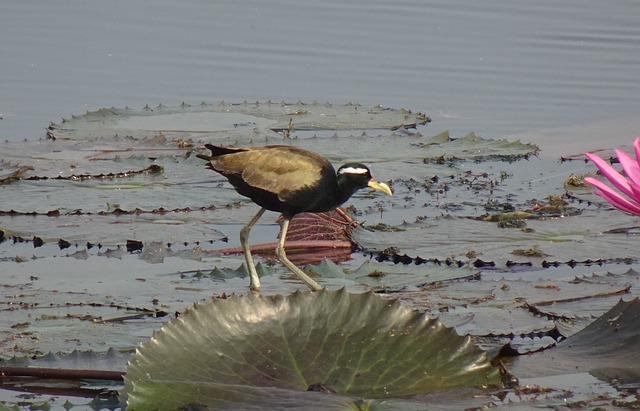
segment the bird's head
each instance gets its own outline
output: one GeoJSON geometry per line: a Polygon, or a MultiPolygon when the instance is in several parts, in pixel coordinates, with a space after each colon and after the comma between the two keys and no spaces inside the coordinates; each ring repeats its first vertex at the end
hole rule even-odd
{"type": "Polygon", "coordinates": [[[363,164],[357,163],[347,163],[340,167],[337,172],[338,183],[339,183],[341,187],[348,187],[353,188],[353,191],[363,188],[369,187],[382,192],[388,195],[392,195],[392,189],[386,184],[373,179],[369,168],[363,164]]]}

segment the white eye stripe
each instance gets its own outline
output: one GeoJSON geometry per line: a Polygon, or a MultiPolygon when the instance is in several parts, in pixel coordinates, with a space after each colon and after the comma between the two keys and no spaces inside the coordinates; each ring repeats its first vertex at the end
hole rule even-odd
{"type": "Polygon", "coordinates": [[[364,168],[345,167],[347,168],[341,168],[338,172],[338,174],[366,174],[370,171],[369,170],[365,168],[364,168]]]}

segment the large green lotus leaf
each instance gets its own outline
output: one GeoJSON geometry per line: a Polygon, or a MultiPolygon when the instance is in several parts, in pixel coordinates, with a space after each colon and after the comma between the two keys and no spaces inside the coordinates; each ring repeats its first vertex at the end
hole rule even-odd
{"type": "Polygon", "coordinates": [[[229,135],[247,137],[260,132],[278,132],[292,129],[299,130],[357,130],[409,128],[429,123],[429,117],[421,113],[414,113],[409,110],[385,108],[379,106],[368,108],[355,104],[338,105],[311,103],[243,103],[238,104],[222,102],[218,104],[183,105],[176,107],[160,106],[153,108],[147,106],[141,109],[123,108],[102,109],[66,119],[59,124],[53,123],[49,126],[48,136],[57,139],[88,139],[113,136],[117,135],[138,138],[160,135],[176,138],[187,138],[229,135]]]}
{"type": "MultiPolygon", "coordinates": [[[[486,353],[473,345],[468,337],[461,337],[452,329],[395,301],[385,300],[372,293],[350,294],[343,290],[311,293],[296,292],[287,297],[279,295],[251,295],[241,298],[218,299],[195,305],[182,316],[170,322],[139,348],[127,367],[123,397],[129,409],[172,409],[188,404],[219,405],[230,398],[243,399],[245,393],[268,387],[301,392],[316,388],[346,395],[373,398],[390,398],[414,395],[455,387],[496,385],[501,383],[500,370],[491,364],[486,353]],[[185,384],[193,387],[183,390],[185,384]]],[[[246,396],[247,401],[256,401],[252,396],[246,396]]]]}

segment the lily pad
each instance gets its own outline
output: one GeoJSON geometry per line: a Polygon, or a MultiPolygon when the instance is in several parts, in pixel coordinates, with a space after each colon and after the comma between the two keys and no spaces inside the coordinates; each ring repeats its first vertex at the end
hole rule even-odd
{"type": "Polygon", "coordinates": [[[520,141],[486,139],[479,136],[472,132],[460,138],[451,138],[447,130],[433,137],[427,141],[419,143],[418,146],[426,148],[429,155],[425,160],[439,162],[438,158],[441,158],[442,163],[456,159],[472,159],[477,161],[482,160],[505,161],[509,162],[527,158],[535,155],[540,151],[538,147],[532,144],[521,143],[520,141]]]}
{"type": "MultiPolygon", "coordinates": [[[[473,345],[468,337],[462,337],[436,320],[417,313],[395,301],[383,300],[372,293],[350,294],[343,289],[334,292],[326,291],[311,293],[296,292],[288,297],[252,295],[243,298],[215,299],[207,303],[197,304],[182,316],[170,322],[139,348],[127,367],[122,400],[132,409],[173,409],[189,404],[200,404],[212,407],[230,399],[241,402],[245,393],[272,388],[301,392],[319,390],[360,397],[389,398],[415,395],[456,387],[498,385],[502,382],[499,369],[491,364],[487,354],[473,345]],[[184,390],[185,386],[196,389],[184,390]]],[[[303,408],[305,395],[300,394],[299,406],[303,408]]],[[[249,395],[247,401],[260,399],[249,395]]]]}
{"type": "Polygon", "coordinates": [[[623,375],[633,375],[632,380],[637,382],[640,377],[637,366],[640,362],[640,343],[637,337],[640,330],[640,323],[638,319],[640,312],[640,299],[636,298],[629,301],[620,300],[615,306],[584,329],[559,344],[556,348],[540,353],[529,356],[517,357],[513,365],[520,376],[530,376],[588,372],[600,378],[611,381],[623,375]]]}
{"type": "Polygon", "coordinates": [[[8,162],[3,159],[0,159],[0,184],[4,184],[8,183],[12,181],[21,179],[26,171],[30,170],[30,166],[22,166],[8,162]]]}
{"type": "Polygon", "coordinates": [[[154,108],[147,106],[141,109],[125,108],[102,109],[79,116],[74,116],[59,123],[51,123],[48,129],[48,137],[55,139],[93,139],[118,135],[139,138],[161,135],[170,138],[202,138],[208,136],[245,136],[258,132],[289,132],[293,129],[300,130],[358,130],[411,128],[428,123],[431,118],[421,113],[414,113],[409,110],[385,108],[380,106],[368,108],[356,104],[338,105],[313,103],[305,104],[300,102],[292,104],[267,102],[263,103],[232,103],[222,102],[218,104],[183,105],[176,107],[159,106],[154,108]]]}

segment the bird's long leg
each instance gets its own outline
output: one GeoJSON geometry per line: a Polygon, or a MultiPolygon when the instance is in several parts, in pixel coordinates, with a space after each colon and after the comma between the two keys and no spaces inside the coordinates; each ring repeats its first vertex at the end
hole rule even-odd
{"type": "Polygon", "coordinates": [[[250,281],[250,290],[255,291],[260,291],[261,286],[259,277],[257,273],[251,253],[250,247],[248,243],[249,235],[251,229],[264,213],[266,210],[262,207],[256,214],[240,231],[240,240],[249,273],[250,281]]]}
{"type": "Polygon", "coordinates": [[[299,268],[288,259],[284,247],[289,224],[289,219],[285,218],[282,225],[281,236],[275,251],[275,253],[279,260],[302,281],[311,288],[312,291],[319,291],[323,289],[320,285],[306,274],[299,268]]]}

